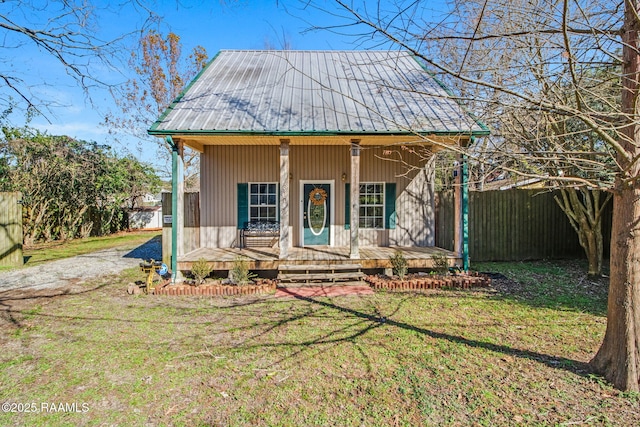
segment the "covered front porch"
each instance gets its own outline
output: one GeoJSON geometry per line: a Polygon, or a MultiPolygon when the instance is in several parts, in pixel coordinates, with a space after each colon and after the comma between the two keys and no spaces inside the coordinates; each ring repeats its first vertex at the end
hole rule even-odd
{"type": "Polygon", "coordinates": [[[214,270],[228,270],[232,268],[234,262],[238,257],[242,257],[248,261],[250,270],[278,270],[281,264],[304,264],[329,265],[358,263],[363,270],[391,268],[390,259],[397,250],[402,253],[407,260],[409,269],[429,269],[434,267],[433,255],[447,257],[451,266],[462,267],[462,257],[453,252],[438,247],[400,247],[396,246],[384,247],[360,247],[359,258],[355,259],[350,257],[350,246],[315,246],[313,247],[297,247],[289,248],[287,259],[280,259],[280,248],[263,247],[255,248],[199,248],[178,258],[178,269],[184,271],[190,270],[193,263],[202,258],[208,261],[214,270]]]}
{"type": "Polygon", "coordinates": [[[334,265],[346,271],[346,266],[368,269],[389,268],[392,255],[398,250],[404,254],[410,268],[433,268],[435,254],[446,256],[450,264],[468,268],[467,187],[468,170],[462,151],[479,136],[487,135],[489,130],[472,116],[424,69],[425,65],[408,52],[372,51],[221,51],[147,131],[164,139],[172,151],[172,187],[171,210],[162,216],[171,233],[163,259],[170,260],[174,282],[180,270],[189,270],[194,262],[204,257],[217,270],[229,270],[238,256],[245,256],[251,270],[300,270],[302,264],[309,276],[316,266],[334,265]],[[443,149],[457,152],[455,187],[453,253],[435,247],[435,218],[434,214],[435,170],[434,155],[443,149]],[[197,207],[197,224],[190,228],[185,221],[184,147],[200,152],[200,199],[197,207]],[[246,233],[268,233],[278,248],[244,249],[246,233]],[[262,224],[274,224],[273,229],[264,229],[262,224]]]}

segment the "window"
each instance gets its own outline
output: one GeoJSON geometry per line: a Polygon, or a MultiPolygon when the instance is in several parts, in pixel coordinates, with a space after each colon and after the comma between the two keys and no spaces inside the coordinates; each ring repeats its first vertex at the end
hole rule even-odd
{"type": "Polygon", "coordinates": [[[249,186],[249,221],[277,221],[277,201],[278,197],[277,192],[277,183],[251,183],[249,186]]]}
{"type": "Polygon", "coordinates": [[[365,228],[384,229],[384,190],[385,186],[384,183],[364,183],[360,185],[360,201],[359,224],[360,228],[365,228]]]}

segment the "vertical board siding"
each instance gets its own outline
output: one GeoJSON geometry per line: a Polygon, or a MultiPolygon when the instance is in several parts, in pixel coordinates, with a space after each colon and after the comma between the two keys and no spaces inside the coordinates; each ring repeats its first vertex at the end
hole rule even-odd
{"type": "Polygon", "coordinates": [[[20,203],[22,198],[22,194],[18,192],[12,192],[8,193],[0,193],[0,266],[19,266],[23,265],[23,240],[22,217],[22,206],[20,203]]]}
{"type": "MultiPolygon", "coordinates": [[[[201,242],[204,247],[232,247],[237,245],[237,183],[256,182],[279,182],[279,146],[206,146],[201,158],[201,242]]],[[[434,244],[433,230],[434,218],[433,185],[429,175],[423,168],[425,162],[416,155],[395,150],[386,156],[382,147],[363,147],[361,151],[361,167],[360,174],[362,182],[396,183],[396,210],[398,214],[396,228],[392,230],[361,230],[362,245],[380,245],[430,246],[434,244]],[[422,212],[419,216],[414,215],[416,211],[422,212]],[[412,168],[407,164],[419,166],[412,168]]],[[[290,150],[290,220],[293,246],[302,245],[300,233],[300,207],[306,195],[300,194],[300,180],[334,181],[334,246],[349,246],[349,230],[345,230],[345,188],[342,175],[350,176],[350,145],[291,145],[290,150]]]]}
{"type": "MultiPolygon", "coordinates": [[[[509,261],[550,258],[583,257],[585,253],[579,244],[578,238],[569,221],[554,199],[558,192],[546,192],[542,193],[538,190],[514,190],[500,191],[471,192],[469,210],[469,250],[472,261],[509,261]]],[[[453,193],[448,191],[437,193],[436,226],[436,246],[453,250],[453,193]]],[[[609,252],[612,206],[608,205],[602,219],[605,254],[609,252]]]]}
{"type": "Polygon", "coordinates": [[[454,203],[453,191],[441,191],[436,194],[435,201],[436,208],[435,211],[435,246],[452,251],[454,250],[454,203]]]}
{"type": "Polygon", "coordinates": [[[237,226],[237,184],[253,182],[279,182],[279,146],[255,145],[257,146],[205,146],[205,150],[201,157],[201,242],[203,247],[230,247],[237,246],[239,237],[237,226]]]}
{"type": "Polygon", "coordinates": [[[434,215],[433,180],[432,167],[425,167],[427,161],[418,154],[411,151],[399,148],[381,147],[364,147],[361,151],[361,182],[380,182],[396,184],[396,229],[376,230],[360,230],[363,245],[384,246],[396,245],[401,246],[433,246],[435,242],[433,232],[435,222],[434,215]]]}

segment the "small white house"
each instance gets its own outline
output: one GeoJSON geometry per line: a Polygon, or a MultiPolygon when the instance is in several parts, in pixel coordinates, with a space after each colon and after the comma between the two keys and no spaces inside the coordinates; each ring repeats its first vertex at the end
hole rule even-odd
{"type": "Polygon", "coordinates": [[[162,226],[162,206],[154,206],[152,207],[141,207],[128,211],[129,229],[160,229],[162,226]]]}

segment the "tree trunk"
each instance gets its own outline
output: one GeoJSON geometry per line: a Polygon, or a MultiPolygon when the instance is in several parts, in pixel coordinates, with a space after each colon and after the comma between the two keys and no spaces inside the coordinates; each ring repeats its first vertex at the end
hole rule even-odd
{"type": "Polygon", "coordinates": [[[580,245],[584,250],[589,264],[587,273],[591,276],[598,276],[602,275],[603,253],[602,216],[604,209],[611,198],[611,194],[607,194],[602,201],[602,192],[598,190],[590,190],[586,188],[563,188],[561,191],[561,197],[555,197],[556,201],[568,218],[572,227],[578,235],[580,245]]]}
{"type": "Polygon", "coordinates": [[[603,342],[598,352],[591,362],[593,368],[600,373],[618,389],[632,391],[640,391],[640,226],[638,222],[640,215],[640,189],[636,183],[633,188],[623,189],[614,195],[614,208],[611,253],[611,271],[608,301],[607,328],[603,342]]]}
{"type": "Polygon", "coordinates": [[[585,242],[583,245],[587,256],[588,264],[588,276],[599,276],[602,274],[603,254],[603,241],[601,227],[601,221],[598,226],[597,230],[588,230],[584,232],[584,236],[580,240],[585,242]]]}
{"type": "Polygon", "coordinates": [[[640,2],[636,0],[626,0],[625,8],[623,40],[622,101],[622,110],[626,115],[626,124],[620,142],[629,156],[618,155],[618,161],[624,172],[617,178],[614,199],[611,252],[611,270],[608,303],[607,327],[602,345],[591,362],[592,367],[607,378],[617,389],[640,392],[640,191],[638,159],[640,152],[640,127],[637,101],[639,84],[640,58],[638,51],[638,37],[640,33],[640,23],[637,18],[640,10],[640,2]]]}

